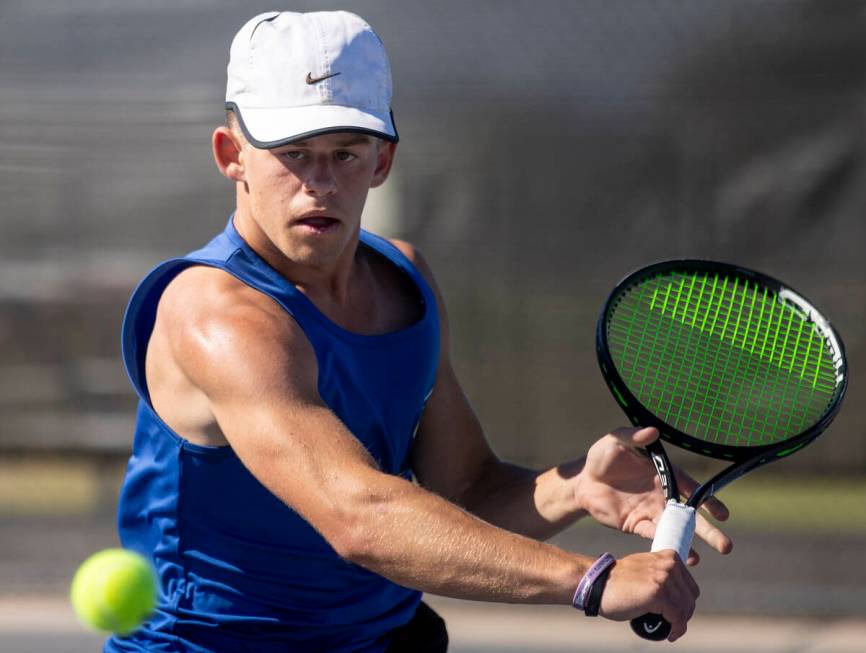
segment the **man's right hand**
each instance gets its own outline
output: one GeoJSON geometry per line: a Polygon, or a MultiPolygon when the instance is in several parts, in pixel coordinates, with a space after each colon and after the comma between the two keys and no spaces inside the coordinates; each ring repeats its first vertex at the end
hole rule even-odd
{"type": "Polygon", "coordinates": [[[619,559],[611,571],[602,598],[599,614],[609,619],[620,621],[630,620],[648,613],[661,614],[672,626],[668,641],[674,641],[685,634],[688,621],[694,613],[696,601],[701,591],[684,564],[672,549],[653,553],[638,553],[619,559]]]}

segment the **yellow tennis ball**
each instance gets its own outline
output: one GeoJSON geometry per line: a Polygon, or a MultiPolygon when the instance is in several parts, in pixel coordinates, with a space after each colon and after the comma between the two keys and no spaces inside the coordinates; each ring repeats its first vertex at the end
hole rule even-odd
{"type": "Polygon", "coordinates": [[[118,548],[102,550],[88,558],[78,569],[71,583],[70,598],[75,612],[82,623],[97,630],[125,635],[135,630],[152,612],[156,603],[157,585],[154,573],[148,561],[138,553],[118,548]]]}

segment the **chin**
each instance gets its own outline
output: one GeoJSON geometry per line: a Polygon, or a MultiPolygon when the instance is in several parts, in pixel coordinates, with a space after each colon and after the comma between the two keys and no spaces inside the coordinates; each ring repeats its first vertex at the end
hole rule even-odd
{"type": "Polygon", "coordinates": [[[283,249],[284,255],[295,263],[317,267],[329,265],[340,258],[348,244],[347,239],[336,234],[294,234],[287,241],[283,249]]]}

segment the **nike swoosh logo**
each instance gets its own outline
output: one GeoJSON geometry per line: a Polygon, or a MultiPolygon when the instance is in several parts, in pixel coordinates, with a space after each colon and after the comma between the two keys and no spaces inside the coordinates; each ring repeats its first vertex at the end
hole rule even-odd
{"type": "Polygon", "coordinates": [[[308,85],[312,85],[341,74],[340,72],[336,72],[320,77],[315,77],[317,78],[312,77],[312,73],[308,73],[306,77],[306,82],[308,85]]]}
{"type": "Polygon", "coordinates": [[[656,625],[651,627],[649,624],[643,623],[645,631],[649,634],[653,634],[654,633],[661,627],[662,623],[660,620],[656,625]]]}

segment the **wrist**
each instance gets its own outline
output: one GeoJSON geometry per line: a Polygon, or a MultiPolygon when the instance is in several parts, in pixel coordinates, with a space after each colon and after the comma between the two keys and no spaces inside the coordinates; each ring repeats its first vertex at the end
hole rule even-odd
{"type": "Polygon", "coordinates": [[[568,467],[570,472],[571,480],[570,486],[572,492],[571,501],[573,505],[572,509],[574,513],[579,519],[591,514],[585,502],[584,482],[585,476],[585,458],[580,459],[569,463],[568,467]]]}
{"type": "Polygon", "coordinates": [[[579,582],[572,600],[572,604],[576,609],[583,610],[586,616],[597,616],[601,602],[601,597],[609,574],[616,561],[613,555],[609,553],[604,553],[588,569],[579,582]]]}
{"type": "Polygon", "coordinates": [[[544,488],[537,496],[546,498],[543,504],[547,512],[553,520],[573,522],[589,514],[581,503],[580,483],[585,460],[582,458],[561,464],[540,475],[537,482],[540,489],[544,488]]]}

